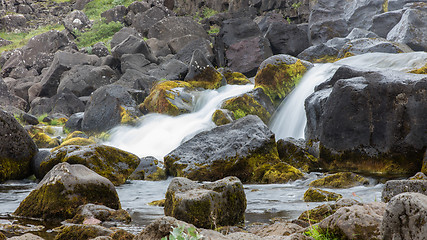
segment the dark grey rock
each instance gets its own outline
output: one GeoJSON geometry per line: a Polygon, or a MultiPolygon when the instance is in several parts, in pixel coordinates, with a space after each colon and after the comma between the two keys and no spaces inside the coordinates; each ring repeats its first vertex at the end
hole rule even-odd
{"type": "Polygon", "coordinates": [[[214,59],[214,55],[211,46],[211,42],[206,39],[200,38],[195,40],[194,40],[187,43],[184,47],[179,50],[175,56],[175,58],[185,63],[186,64],[190,64],[191,60],[193,54],[196,49],[201,51],[203,55],[207,58],[208,61],[212,62],[214,59]]]}
{"type": "Polygon", "coordinates": [[[326,44],[322,43],[317,45],[309,47],[303,51],[299,54],[298,54],[297,58],[308,61],[312,61],[316,59],[319,59],[326,56],[336,56],[338,55],[338,51],[339,50],[334,47],[329,46],[326,44]]]}
{"type": "Polygon", "coordinates": [[[280,54],[288,54],[294,56],[296,56],[304,50],[310,46],[308,36],[308,24],[302,24],[298,25],[294,24],[290,24],[283,22],[276,22],[271,24],[266,32],[265,36],[270,42],[273,55],[280,54]]]}
{"type": "Polygon", "coordinates": [[[389,180],[391,181],[387,181],[383,189],[382,194],[382,200],[385,202],[389,202],[394,197],[402,193],[411,192],[423,194],[427,196],[427,180],[389,180]]]}
{"type": "Polygon", "coordinates": [[[144,69],[142,68],[151,63],[150,61],[146,59],[145,55],[140,53],[135,53],[137,54],[126,54],[122,55],[121,60],[121,69],[123,73],[126,73],[126,71],[131,69],[134,70],[140,71],[144,69]]]}
{"type": "Polygon", "coordinates": [[[31,102],[31,106],[30,113],[36,115],[41,115],[46,113],[51,114],[60,113],[69,116],[77,112],[85,111],[85,104],[80,100],[79,100],[77,96],[68,90],[64,90],[64,91],[57,94],[50,98],[37,98],[31,102]]]}
{"type": "Polygon", "coordinates": [[[190,17],[168,17],[159,21],[152,26],[149,30],[148,34],[148,38],[156,38],[160,40],[168,41],[175,38],[191,34],[204,38],[208,39],[208,35],[201,25],[196,22],[190,17]]]}
{"type": "Polygon", "coordinates": [[[27,123],[31,125],[35,125],[39,124],[38,118],[33,115],[27,113],[22,115],[22,120],[27,123]]]}
{"type": "Polygon", "coordinates": [[[10,14],[0,18],[0,24],[1,28],[7,31],[11,31],[18,30],[18,31],[23,28],[24,28],[28,25],[27,20],[25,16],[21,14],[10,14]]]}
{"type": "Polygon", "coordinates": [[[50,151],[46,150],[40,150],[31,161],[31,169],[37,179],[42,179],[43,176],[41,175],[40,170],[40,166],[42,162],[45,162],[46,158],[47,160],[50,154],[50,151]]]}
{"type": "Polygon", "coordinates": [[[396,11],[392,11],[379,14],[374,16],[373,19],[373,23],[370,29],[369,30],[377,34],[379,37],[386,38],[389,32],[400,20],[403,14],[404,10],[394,10],[396,11]]]}
{"type": "Polygon", "coordinates": [[[175,80],[183,80],[189,70],[188,66],[184,63],[176,59],[172,59],[168,61],[163,63],[157,68],[148,71],[148,74],[158,79],[175,80]]]}
{"type": "Polygon", "coordinates": [[[120,22],[124,23],[125,21],[125,16],[127,15],[128,11],[128,10],[125,6],[121,5],[118,5],[102,13],[101,12],[101,17],[104,18],[106,23],[113,22],[120,22]]]}
{"type": "Polygon", "coordinates": [[[83,118],[84,116],[84,112],[78,112],[71,115],[68,120],[65,124],[65,128],[69,130],[71,132],[77,131],[81,131],[82,129],[81,127],[83,118]]]}
{"type": "Polygon", "coordinates": [[[166,41],[162,41],[154,38],[151,38],[146,40],[146,42],[152,51],[153,55],[157,57],[164,57],[170,54],[172,54],[172,52],[169,47],[166,41]]]}
{"type": "Polygon", "coordinates": [[[93,54],[99,57],[104,57],[109,55],[110,53],[108,49],[105,45],[105,44],[101,42],[97,42],[99,43],[94,44],[92,48],[92,54],[93,54]]]}
{"type": "Polygon", "coordinates": [[[158,61],[156,57],[154,57],[151,51],[146,42],[142,39],[133,35],[130,35],[130,36],[120,43],[114,47],[111,51],[113,56],[120,59],[122,55],[127,54],[135,54],[140,53],[144,55],[146,59],[147,59],[151,62],[155,63],[158,61]]]}
{"type": "Polygon", "coordinates": [[[403,8],[404,8],[405,5],[409,3],[419,2],[423,2],[426,3],[427,1],[425,0],[388,0],[388,10],[391,11],[399,10],[403,8]]]}
{"type": "Polygon", "coordinates": [[[201,38],[198,36],[189,34],[189,35],[182,36],[175,38],[172,39],[167,43],[173,55],[177,53],[188,44],[191,42],[201,38]]]}
{"type": "Polygon", "coordinates": [[[159,162],[155,157],[149,156],[148,157],[144,157],[140,159],[140,162],[138,166],[134,171],[129,177],[129,179],[136,180],[149,180],[148,177],[153,174],[157,172],[159,167],[159,162]]]}
{"type": "Polygon", "coordinates": [[[17,96],[8,90],[8,88],[5,82],[0,77],[0,105],[1,107],[5,107],[12,106],[22,110],[25,111],[27,110],[28,104],[25,100],[17,96]]]}
{"type": "Polygon", "coordinates": [[[124,27],[113,35],[112,39],[110,42],[111,49],[118,45],[125,40],[131,35],[138,37],[141,37],[139,33],[134,28],[128,27],[124,27]]]}
{"type": "Polygon", "coordinates": [[[63,19],[63,24],[66,30],[67,30],[71,33],[74,33],[74,31],[81,31],[86,28],[90,28],[91,27],[91,23],[89,18],[88,18],[84,12],[78,10],[74,10],[65,16],[64,21],[63,19]]]}
{"type": "Polygon", "coordinates": [[[137,30],[140,33],[145,36],[147,36],[149,28],[151,27],[159,21],[167,17],[167,12],[163,9],[160,7],[154,6],[146,11],[140,12],[135,15],[133,19],[132,24],[131,26],[137,30]]]}
{"type": "Polygon", "coordinates": [[[374,52],[391,53],[399,53],[410,52],[412,51],[407,45],[400,43],[391,42],[381,38],[357,38],[359,39],[352,40],[346,43],[341,49],[338,54],[338,58],[342,58],[346,56],[346,54],[357,55],[374,52]]]}

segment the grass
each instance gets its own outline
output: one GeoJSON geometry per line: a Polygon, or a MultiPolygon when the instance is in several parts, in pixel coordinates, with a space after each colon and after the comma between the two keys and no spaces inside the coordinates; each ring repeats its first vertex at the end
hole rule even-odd
{"type": "Polygon", "coordinates": [[[205,6],[201,12],[197,12],[194,16],[194,19],[199,22],[203,20],[204,19],[208,18],[219,13],[219,12],[213,9],[206,7],[205,6]]]}
{"type": "Polygon", "coordinates": [[[134,0],[93,0],[86,5],[83,11],[90,19],[95,20],[99,20],[100,18],[101,13],[102,13],[114,7],[119,5],[123,5],[126,7],[130,5],[134,0]]]}
{"type": "Polygon", "coordinates": [[[117,32],[123,27],[123,24],[119,22],[112,22],[108,23],[108,24],[102,21],[102,18],[101,20],[97,20],[89,31],[85,32],[75,32],[76,38],[77,36],[76,42],[78,47],[80,48],[85,47],[89,47],[93,45],[98,42],[103,42],[108,46],[110,45],[108,44],[111,40],[112,36],[117,32]]]}
{"type": "Polygon", "coordinates": [[[316,240],[339,240],[341,239],[336,237],[332,234],[330,234],[327,230],[326,233],[323,233],[319,231],[318,226],[312,226],[306,233],[305,231],[305,235],[309,236],[315,239],[316,240]]]}

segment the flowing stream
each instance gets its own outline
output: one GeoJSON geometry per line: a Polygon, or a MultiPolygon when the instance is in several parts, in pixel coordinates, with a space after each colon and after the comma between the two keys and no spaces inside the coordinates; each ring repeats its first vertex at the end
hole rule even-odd
{"type": "MultiPolygon", "coordinates": [[[[200,132],[215,127],[211,120],[212,115],[225,99],[239,95],[253,89],[253,85],[238,86],[228,85],[216,90],[208,90],[201,92],[194,92],[194,112],[174,117],[157,114],[150,114],[141,119],[138,125],[134,127],[121,126],[112,130],[111,139],[107,144],[134,153],[140,157],[153,156],[160,160],[182,142],[200,132]]],[[[343,64],[354,66],[404,71],[415,68],[419,68],[427,62],[427,53],[414,52],[405,54],[391,54],[375,53],[356,56],[344,59],[332,64],[318,64],[306,73],[298,86],[283,102],[271,121],[270,127],[276,135],[276,139],[287,137],[302,138],[306,120],[305,121],[304,101],[313,91],[315,86],[331,77],[338,67],[343,64]]],[[[285,184],[251,185],[244,185],[247,199],[246,222],[267,222],[274,217],[289,219],[297,218],[300,213],[323,203],[306,203],[302,201],[303,195],[308,188],[309,182],[323,176],[319,173],[311,173],[306,175],[304,179],[285,184]]],[[[130,212],[133,220],[131,224],[122,227],[133,233],[139,232],[142,227],[163,214],[163,208],[148,205],[150,201],[163,199],[170,179],[163,181],[152,182],[148,181],[132,181],[117,188],[123,208],[130,212]]],[[[0,185],[0,224],[10,221],[7,215],[13,212],[19,204],[35,187],[36,183],[32,181],[10,181],[0,185]]],[[[371,178],[369,186],[362,186],[345,189],[334,189],[333,191],[341,194],[346,198],[351,198],[364,202],[380,201],[382,184],[371,178]]]]}

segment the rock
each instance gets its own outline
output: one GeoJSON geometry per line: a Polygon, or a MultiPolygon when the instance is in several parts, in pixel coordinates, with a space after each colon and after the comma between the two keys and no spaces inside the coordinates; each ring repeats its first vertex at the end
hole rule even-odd
{"type": "Polygon", "coordinates": [[[335,193],[319,189],[310,187],[304,194],[304,201],[307,202],[315,202],[332,201],[336,201],[342,198],[342,195],[340,194],[335,193]]]}
{"type": "Polygon", "coordinates": [[[127,70],[131,69],[135,70],[140,71],[144,68],[143,67],[151,63],[150,61],[146,59],[144,54],[138,53],[136,54],[126,54],[122,55],[121,60],[121,69],[123,73],[126,73],[127,70]]]}
{"type": "Polygon", "coordinates": [[[219,226],[226,226],[238,224],[244,221],[244,214],[246,207],[246,198],[242,184],[238,178],[234,177],[228,177],[214,182],[199,184],[188,179],[184,178],[174,178],[169,185],[166,194],[165,210],[165,215],[174,217],[183,221],[191,223],[198,227],[209,228],[213,229],[219,226]]]}
{"type": "Polygon", "coordinates": [[[14,213],[15,215],[29,217],[48,219],[62,219],[72,218],[76,212],[78,206],[88,203],[101,204],[117,210],[120,208],[120,203],[115,189],[112,183],[107,179],[100,176],[91,170],[82,165],[71,165],[67,163],[60,163],[47,173],[37,186],[21,203],[14,213]]]}
{"type": "Polygon", "coordinates": [[[78,10],[74,10],[65,16],[64,21],[63,19],[63,24],[66,30],[67,30],[71,33],[73,33],[76,31],[81,31],[86,28],[90,28],[91,27],[91,23],[89,18],[88,18],[84,12],[78,10]]]}
{"type": "Polygon", "coordinates": [[[17,49],[13,50],[2,53],[2,65],[2,69],[1,73],[3,77],[8,77],[10,73],[11,72],[16,68],[21,66],[25,66],[23,62],[23,56],[22,58],[23,53],[21,49],[17,49]]]}
{"type": "Polygon", "coordinates": [[[167,114],[172,116],[176,116],[183,113],[187,113],[192,111],[193,107],[193,99],[192,95],[187,92],[193,88],[189,83],[181,81],[162,81],[155,85],[152,90],[149,96],[145,99],[143,103],[139,105],[139,109],[143,112],[151,112],[162,113],[167,114]]]}
{"type": "Polygon", "coordinates": [[[100,88],[93,92],[90,100],[86,107],[82,122],[82,130],[84,131],[99,132],[106,131],[120,124],[133,123],[140,114],[136,103],[126,88],[116,85],[108,85],[100,88]]]}
{"type": "Polygon", "coordinates": [[[159,21],[167,17],[167,12],[163,8],[156,6],[153,7],[147,10],[136,14],[133,19],[132,21],[132,25],[131,26],[135,28],[138,32],[145,36],[147,36],[148,32],[150,28],[151,27],[159,21]]]}
{"type": "Polygon", "coordinates": [[[282,55],[276,55],[269,58],[262,62],[257,73],[255,77],[255,86],[263,89],[265,93],[269,96],[275,107],[277,107],[289,92],[294,88],[296,84],[302,76],[307,70],[313,66],[310,62],[302,61],[289,55],[280,54],[282,55]]]}
{"type": "MultiPolygon", "coordinates": [[[[9,240],[44,240],[44,238],[38,236],[31,233],[26,233],[26,234],[19,236],[12,237],[10,238],[6,238],[9,240]]],[[[1,236],[0,238],[1,240],[1,236]]]]}
{"type": "Polygon", "coordinates": [[[245,116],[250,115],[257,115],[267,125],[275,109],[274,108],[273,104],[268,96],[264,92],[260,87],[255,89],[251,91],[236,97],[234,97],[224,101],[221,108],[226,109],[232,112],[236,120],[245,116]]]}
{"type": "Polygon", "coordinates": [[[153,55],[157,57],[164,57],[170,55],[168,54],[172,54],[171,50],[168,45],[166,41],[159,40],[154,38],[149,38],[151,39],[147,39],[146,42],[152,51],[153,55]]]}
{"type": "Polygon", "coordinates": [[[206,58],[200,50],[196,49],[193,53],[189,67],[188,73],[185,77],[185,81],[190,83],[193,87],[201,87],[207,89],[214,89],[218,88],[223,85],[225,85],[225,80],[221,73],[218,72],[213,66],[206,58]]]}
{"type": "Polygon", "coordinates": [[[187,64],[191,64],[192,57],[195,50],[200,50],[209,62],[212,62],[214,59],[214,55],[211,46],[211,42],[208,40],[203,38],[199,38],[192,41],[186,42],[187,43],[183,47],[178,50],[176,56],[175,54],[175,58],[187,64]]]}
{"type": "MultiPolygon", "coordinates": [[[[200,39],[205,39],[194,35],[189,34],[189,35],[182,36],[174,38],[167,42],[168,46],[173,54],[176,54],[183,48],[191,42],[200,39]]],[[[193,51],[191,51],[190,54],[188,61],[191,60],[191,56],[193,51]]]]}
{"type": "Polygon", "coordinates": [[[108,49],[104,44],[103,42],[97,42],[99,43],[95,43],[92,48],[92,54],[93,54],[101,58],[102,57],[108,56],[110,53],[108,49]]]}
{"type": "Polygon", "coordinates": [[[110,42],[110,45],[111,49],[112,49],[128,38],[128,37],[132,35],[137,37],[141,37],[139,33],[133,28],[128,27],[124,27],[114,34],[110,42]]]}
{"type": "Polygon", "coordinates": [[[129,177],[129,179],[136,180],[163,180],[167,179],[167,174],[166,176],[165,170],[159,167],[159,162],[156,158],[149,156],[148,157],[144,157],[140,159],[140,162],[138,166],[134,171],[129,177]]]}
{"type": "Polygon", "coordinates": [[[79,98],[67,89],[63,89],[65,90],[55,95],[50,98],[37,98],[31,102],[31,108],[29,112],[34,115],[51,114],[60,113],[65,115],[70,116],[75,113],[84,111],[85,105],[79,98]]]}
{"type": "Polygon", "coordinates": [[[387,9],[390,11],[398,10],[404,8],[405,5],[409,3],[416,2],[425,2],[425,0],[388,0],[387,5],[387,9]]]}
{"type": "Polygon", "coordinates": [[[175,17],[171,16],[173,17],[168,17],[161,20],[156,23],[149,29],[148,34],[148,38],[156,38],[160,40],[169,41],[175,38],[184,36],[190,34],[204,38],[208,39],[208,35],[201,25],[196,22],[190,17],[175,17]]]}
{"type": "Polygon", "coordinates": [[[321,221],[334,213],[339,209],[343,207],[349,207],[351,206],[360,204],[359,202],[353,199],[341,199],[334,203],[330,203],[321,205],[313,209],[304,212],[297,218],[300,220],[308,222],[311,224],[315,224],[321,221]]]}
{"type": "Polygon", "coordinates": [[[271,236],[289,236],[303,229],[302,227],[296,224],[289,222],[276,222],[272,224],[264,226],[260,226],[253,228],[250,229],[249,232],[254,234],[263,238],[271,236]]]}
{"type": "Polygon", "coordinates": [[[155,220],[144,228],[139,234],[138,233],[134,239],[135,240],[156,239],[161,239],[161,238],[169,236],[170,232],[174,229],[171,228],[176,228],[179,226],[183,226],[186,228],[193,227],[194,229],[194,226],[190,224],[183,221],[178,220],[175,218],[167,216],[165,216],[155,220]]]}
{"type": "Polygon", "coordinates": [[[23,99],[15,95],[9,91],[7,86],[4,81],[0,77],[0,107],[4,108],[10,106],[12,106],[24,111],[26,111],[28,106],[27,107],[27,102],[23,99]]]}
{"type": "MultiPolygon", "coordinates": [[[[18,223],[13,223],[6,221],[7,222],[3,224],[0,224],[0,227],[1,231],[8,235],[18,235],[30,232],[35,232],[42,231],[46,228],[44,226],[38,225],[32,225],[28,224],[28,226],[24,225],[16,224],[18,223]]],[[[28,238],[31,236],[26,236],[22,238],[26,239],[25,238],[27,237],[28,238]]],[[[0,234],[0,239],[2,239],[1,236],[0,234]]],[[[3,238],[6,239],[10,239],[8,238],[3,238]]]]}
{"type": "MultiPolygon", "coordinates": [[[[237,240],[241,239],[250,240],[260,240],[264,239],[256,235],[250,233],[240,232],[234,232],[236,233],[231,233],[226,236],[222,236],[218,238],[219,237],[213,237],[210,239],[220,239],[220,240],[224,239],[237,240]]],[[[201,233],[204,234],[204,232],[201,233]]]]}
{"type": "Polygon", "coordinates": [[[418,172],[418,173],[413,176],[414,177],[409,178],[409,180],[427,180],[427,176],[423,173],[422,172],[418,172]]]}
{"type": "Polygon", "coordinates": [[[394,53],[412,52],[412,51],[409,47],[404,44],[394,43],[396,42],[390,42],[384,39],[378,38],[358,38],[360,39],[353,40],[346,43],[341,49],[338,54],[338,58],[343,58],[347,56],[359,55],[361,54],[373,52],[394,53]]]}
{"type": "Polygon", "coordinates": [[[55,138],[51,138],[51,137],[44,133],[36,133],[36,134],[32,136],[33,141],[35,142],[38,148],[52,148],[56,147],[60,145],[60,143],[59,139],[55,138]]]}
{"type": "Polygon", "coordinates": [[[369,184],[369,181],[365,178],[353,173],[349,172],[342,172],[334,174],[310,182],[309,186],[314,187],[338,188],[348,188],[361,185],[365,185],[369,184]]]}
{"type": "Polygon", "coordinates": [[[322,168],[331,171],[350,171],[370,173],[385,175],[389,174],[404,175],[414,174],[421,169],[424,151],[423,147],[427,141],[424,134],[419,134],[426,129],[425,123],[421,120],[425,114],[426,99],[421,91],[427,83],[427,78],[421,75],[409,74],[389,70],[383,71],[376,71],[345,66],[341,66],[330,80],[318,86],[313,94],[306,99],[305,104],[307,119],[305,134],[307,140],[320,140],[320,154],[319,163],[322,168]],[[402,159],[413,159],[407,162],[402,159]]]}
{"type": "Polygon", "coordinates": [[[22,115],[22,120],[27,123],[31,125],[35,125],[39,124],[38,118],[33,115],[26,113],[22,115]]]}
{"type": "Polygon", "coordinates": [[[96,219],[102,222],[108,221],[113,222],[122,222],[128,224],[130,223],[131,219],[130,215],[125,210],[121,209],[117,210],[101,205],[97,205],[91,203],[82,205],[77,209],[77,214],[72,218],[72,223],[77,224],[84,224],[85,220],[92,219],[96,219]]]}
{"type": "Polygon", "coordinates": [[[384,202],[388,202],[395,196],[402,193],[411,192],[421,193],[422,194],[427,195],[427,180],[389,180],[391,181],[387,181],[383,189],[382,194],[382,199],[384,202]]]}
{"type": "Polygon", "coordinates": [[[116,58],[120,58],[125,54],[135,54],[140,53],[144,55],[146,59],[150,61],[155,63],[158,61],[157,59],[152,53],[146,42],[142,39],[133,35],[131,35],[111,49],[112,55],[116,58]]]}
{"type": "Polygon", "coordinates": [[[402,193],[392,198],[387,205],[384,215],[382,225],[383,239],[386,240],[399,239],[406,240],[423,240],[427,235],[427,196],[419,193],[402,193]]]}
{"type": "Polygon", "coordinates": [[[225,77],[227,84],[232,85],[242,85],[251,84],[251,81],[243,74],[238,72],[234,72],[229,69],[224,69],[222,72],[218,69],[223,75],[225,77]]]}
{"type": "Polygon", "coordinates": [[[37,179],[42,179],[43,177],[40,172],[40,167],[41,163],[45,161],[50,155],[50,151],[44,150],[40,150],[33,158],[31,162],[31,172],[35,175],[37,179]]]}
{"type": "Polygon", "coordinates": [[[286,182],[290,180],[295,180],[302,176],[301,172],[290,166],[279,162],[274,135],[261,120],[258,116],[249,115],[230,124],[224,125],[198,134],[165,156],[165,164],[168,175],[184,177],[187,177],[193,180],[210,181],[218,180],[227,176],[236,176],[243,182],[286,182]]]}
{"type": "Polygon", "coordinates": [[[321,221],[318,226],[319,232],[329,232],[343,239],[371,240],[378,239],[378,240],[382,239],[380,228],[382,223],[384,213],[386,208],[386,204],[381,202],[376,202],[372,203],[359,205],[354,205],[350,207],[343,207],[337,210],[335,213],[321,221]]]}
{"type": "Polygon", "coordinates": [[[81,124],[84,116],[84,112],[79,112],[72,114],[66,123],[64,127],[70,130],[71,132],[75,131],[79,131],[83,130],[81,128],[82,125],[81,124]]]}
{"type": "Polygon", "coordinates": [[[309,153],[308,149],[304,140],[300,139],[296,139],[289,137],[290,138],[280,139],[277,142],[277,146],[280,159],[285,162],[305,172],[308,172],[318,168],[317,163],[318,161],[316,157],[309,153]]]}
{"type": "Polygon", "coordinates": [[[98,236],[108,236],[113,234],[114,232],[108,228],[96,225],[81,224],[77,225],[72,225],[66,226],[56,235],[55,240],[59,240],[80,239],[92,239],[98,236]]]}
{"type": "Polygon", "coordinates": [[[62,87],[60,91],[58,88],[60,85],[60,80],[64,72],[69,71],[73,66],[75,69],[95,67],[91,66],[80,66],[83,65],[94,65],[100,59],[96,56],[92,55],[87,55],[80,53],[72,53],[60,51],[56,52],[52,63],[47,71],[43,75],[41,82],[41,88],[37,96],[44,97],[51,97],[62,90],[64,89],[62,87]]]}
{"type": "Polygon", "coordinates": [[[233,112],[230,111],[225,109],[219,109],[215,111],[212,116],[212,121],[218,126],[224,125],[232,122],[235,120],[233,112]]]}
{"type": "Polygon", "coordinates": [[[121,5],[118,5],[102,13],[101,12],[101,17],[104,18],[105,18],[105,23],[116,22],[120,22],[125,23],[125,16],[127,15],[128,11],[128,10],[125,6],[121,5]]]}
{"type": "Polygon", "coordinates": [[[65,142],[71,139],[76,138],[82,138],[89,139],[89,137],[84,133],[80,131],[72,131],[72,132],[68,134],[64,140],[64,142],[65,142]]]}
{"type": "Polygon", "coordinates": [[[427,8],[419,8],[411,9],[407,9],[403,14],[400,20],[390,31],[387,35],[387,40],[393,41],[406,44],[410,47],[415,51],[427,51],[427,26],[423,23],[427,22],[427,8]]]}
{"type": "Polygon", "coordinates": [[[286,54],[296,56],[304,50],[310,46],[308,36],[308,24],[302,24],[298,25],[294,24],[290,24],[283,22],[275,22],[270,25],[265,35],[270,42],[273,55],[282,54],[286,54]]]}
{"type": "Polygon", "coordinates": [[[159,67],[148,71],[148,74],[158,79],[175,80],[184,80],[185,77],[188,71],[188,66],[182,62],[176,59],[170,59],[170,60],[163,62],[159,67]]]}
{"type": "MultiPolygon", "coordinates": [[[[64,140],[59,146],[54,148],[51,150],[52,152],[57,150],[65,146],[75,145],[80,146],[86,146],[91,145],[96,143],[94,140],[82,137],[76,137],[66,140],[64,140]]],[[[45,171],[45,173],[50,170],[51,167],[45,171]]]]}
{"type": "Polygon", "coordinates": [[[82,146],[70,145],[61,147],[53,151],[49,157],[40,166],[40,172],[43,177],[52,167],[62,162],[67,162],[71,164],[81,164],[85,166],[111,181],[115,185],[119,185],[124,184],[126,180],[136,168],[138,165],[140,160],[137,156],[128,152],[112,147],[104,145],[95,145],[82,146]]]}
{"type": "Polygon", "coordinates": [[[0,17],[0,25],[2,29],[12,32],[12,31],[16,30],[20,31],[17,29],[25,28],[28,24],[27,25],[27,20],[25,16],[21,14],[9,14],[5,16],[4,15],[1,19],[0,17]]]}
{"type": "Polygon", "coordinates": [[[390,31],[400,20],[402,16],[404,11],[402,10],[397,10],[395,11],[391,11],[382,13],[374,16],[373,19],[373,23],[369,30],[375,33],[380,37],[385,38],[387,38],[387,35],[390,31]]]}
{"type": "Polygon", "coordinates": [[[9,180],[22,179],[29,176],[31,174],[30,169],[30,164],[33,157],[37,154],[38,150],[36,145],[25,130],[11,114],[0,110],[0,176],[0,183],[9,180]]]}

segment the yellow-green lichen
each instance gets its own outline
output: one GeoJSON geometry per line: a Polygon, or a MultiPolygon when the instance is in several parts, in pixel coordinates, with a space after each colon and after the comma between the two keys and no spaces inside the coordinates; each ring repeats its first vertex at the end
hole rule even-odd
{"type": "Polygon", "coordinates": [[[36,143],[37,147],[42,148],[52,148],[56,147],[60,145],[60,141],[56,138],[52,138],[47,135],[48,134],[43,133],[39,132],[41,133],[37,133],[32,136],[33,141],[36,143]]]}
{"type": "Polygon", "coordinates": [[[221,110],[216,110],[212,116],[212,121],[218,126],[224,125],[230,123],[231,121],[227,115],[221,110]]]}
{"type": "Polygon", "coordinates": [[[73,132],[68,134],[66,138],[64,139],[64,143],[65,142],[73,138],[77,138],[78,137],[83,138],[87,138],[86,134],[80,131],[75,131],[73,132]]]}
{"type": "Polygon", "coordinates": [[[145,180],[156,181],[164,180],[167,179],[166,171],[163,168],[157,167],[157,171],[144,177],[145,180]]]}
{"type": "Polygon", "coordinates": [[[310,187],[304,194],[303,200],[306,202],[315,202],[332,201],[336,201],[342,198],[342,195],[340,194],[335,193],[323,190],[310,187]]]}
{"type": "Polygon", "coordinates": [[[133,115],[130,111],[121,106],[120,105],[120,110],[121,124],[134,124],[138,119],[138,117],[133,115]]]}
{"type": "Polygon", "coordinates": [[[67,226],[64,226],[58,234],[56,235],[55,240],[60,240],[81,239],[91,239],[95,238],[99,236],[107,236],[112,233],[111,232],[110,230],[106,231],[102,227],[95,225],[71,225],[67,226]]]}
{"type": "Polygon", "coordinates": [[[151,206],[155,206],[164,207],[165,205],[165,199],[161,199],[163,200],[156,200],[149,203],[147,203],[151,206]]]}
{"type": "Polygon", "coordinates": [[[294,64],[279,63],[274,65],[272,64],[267,64],[263,69],[259,70],[255,78],[255,86],[263,89],[265,93],[269,96],[275,106],[278,106],[281,102],[286,96],[295,86],[301,78],[303,74],[307,71],[307,67],[303,65],[301,61],[297,60],[294,64]]]}
{"type": "Polygon", "coordinates": [[[382,0],[384,1],[382,5],[383,12],[388,12],[388,0],[382,0]]]}
{"type": "Polygon", "coordinates": [[[310,183],[309,186],[314,187],[340,188],[347,188],[356,186],[369,184],[369,180],[359,175],[349,172],[341,172],[332,175],[326,176],[326,177],[315,180],[310,183]]]}
{"type": "Polygon", "coordinates": [[[238,72],[234,72],[228,71],[224,73],[224,76],[226,80],[227,84],[232,85],[244,85],[249,84],[252,82],[243,74],[238,72]]]}
{"type": "Polygon", "coordinates": [[[303,176],[302,172],[288,164],[281,162],[273,165],[269,164],[264,164],[258,167],[255,171],[255,175],[260,176],[262,176],[261,181],[261,183],[284,183],[302,178],[303,176]]]}
{"type": "Polygon", "coordinates": [[[267,124],[268,123],[270,118],[271,118],[271,114],[256,100],[251,96],[247,94],[243,94],[242,96],[235,97],[225,101],[222,106],[222,108],[232,111],[236,120],[245,116],[250,115],[256,115],[261,118],[262,121],[267,124]]]}
{"type": "Polygon", "coordinates": [[[197,88],[212,89],[216,89],[222,86],[223,82],[223,75],[211,67],[206,67],[202,72],[198,74],[192,79],[189,79],[185,81],[189,83],[194,87],[197,88]]]}
{"type": "Polygon", "coordinates": [[[111,235],[109,236],[114,240],[133,240],[135,236],[132,234],[122,229],[120,229],[116,231],[111,235]]]}
{"type": "Polygon", "coordinates": [[[74,137],[76,138],[70,138],[70,139],[65,141],[58,146],[51,150],[52,152],[56,150],[65,146],[73,145],[84,146],[90,145],[95,143],[96,142],[90,139],[78,137],[74,137]]]}
{"type": "Polygon", "coordinates": [[[427,74],[427,62],[424,66],[418,69],[417,69],[410,71],[410,73],[421,74],[427,74]]]}

